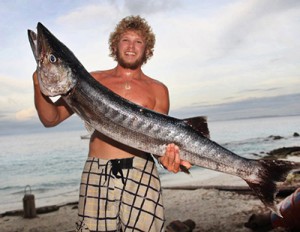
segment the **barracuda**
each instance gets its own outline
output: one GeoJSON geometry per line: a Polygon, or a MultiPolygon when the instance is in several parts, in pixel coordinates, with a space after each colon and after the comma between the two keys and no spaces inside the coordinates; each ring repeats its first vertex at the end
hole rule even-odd
{"type": "Polygon", "coordinates": [[[186,160],[195,165],[214,170],[234,175],[244,179],[264,204],[279,214],[274,201],[275,195],[277,191],[276,182],[285,180],[286,175],[291,171],[300,168],[300,163],[275,160],[252,160],[241,157],[228,150],[211,140],[182,120],[158,113],[137,105],[114,93],[96,81],[83,66],[71,51],[62,43],[45,27],[39,22],[37,28],[37,34],[28,29],[28,36],[37,65],[37,70],[41,91],[48,96],[55,96],[60,95],[71,108],[76,113],[93,128],[103,134],[117,141],[137,149],[150,153],[158,155],[164,154],[167,144],[174,143],[179,146],[181,159],[186,160]]]}

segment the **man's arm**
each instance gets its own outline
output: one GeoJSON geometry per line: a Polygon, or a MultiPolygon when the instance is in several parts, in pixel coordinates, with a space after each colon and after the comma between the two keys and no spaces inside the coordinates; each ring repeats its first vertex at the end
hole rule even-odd
{"type": "Polygon", "coordinates": [[[34,93],[34,100],[36,109],[40,120],[45,127],[53,127],[60,123],[73,114],[72,110],[66,105],[62,98],[58,99],[54,104],[52,101],[49,97],[42,94],[40,88],[36,72],[35,71],[33,75],[34,93]]]}

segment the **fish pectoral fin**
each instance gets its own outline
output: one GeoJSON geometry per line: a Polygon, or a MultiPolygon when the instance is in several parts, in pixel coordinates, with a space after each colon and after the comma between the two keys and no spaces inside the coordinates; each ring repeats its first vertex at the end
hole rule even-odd
{"type": "Polygon", "coordinates": [[[207,117],[205,116],[196,116],[198,117],[194,117],[183,119],[183,121],[189,125],[194,129],[199,132],[204,136],[208,138],[210,138],[210,134],[207,121],[207,117]]]}
{"type": "Polygon", "coordinates": [[[190,169],[187,169],[184,165],[180,165],[180,170],[185,173],[189,175],[191,174],[189,170],[190,169]]]}

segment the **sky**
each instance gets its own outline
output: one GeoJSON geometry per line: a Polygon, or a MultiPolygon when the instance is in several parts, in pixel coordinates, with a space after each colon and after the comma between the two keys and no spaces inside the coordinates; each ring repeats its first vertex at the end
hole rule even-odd
{"type": "Polygon", "coordinates": [[[111,69],[117,64],[109,56],[108,43],[109,35],[120,20],[129,15],[139,15],[147,20],[156,36],[154,55],[142,69],[146,74],[164,83],[169,88],[171,104],[171,113],[178,114],[191,110],[195,114],[199,111],[223,106],[252,108],[254,102],[270,102],[280,102],[284,97],[291,109],[279,108],[283,111],[293,111],[296,107],[300,113],[298,101],[300,92],[300,0],[177,0],[69,0],[0,0],[0,106],[0,122],[8,120],[26,121],[37,118],[33,100],[32,74],[37,67],[28,41],[27,29],[35,30],[38,22],[42,23],[67,46],[71,49],[88,71],[111,69]]]}

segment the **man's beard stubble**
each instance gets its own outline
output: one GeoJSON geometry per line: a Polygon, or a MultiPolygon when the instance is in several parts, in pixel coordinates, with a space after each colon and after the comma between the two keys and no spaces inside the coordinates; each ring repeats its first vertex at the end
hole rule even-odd
{"type": "Polygon", "coordinates": [[[126,69],[129,69],[134,70],[140,67],[145,62],[146,58],[146,52],[144,52],[143,56],[137,60],[133,63],[129,63],[124,60],[120,55],[119,51],[117,49],[117,54],[116,52],[117,58],[116,56],[118,64],[122,67],[126,69]]]}

